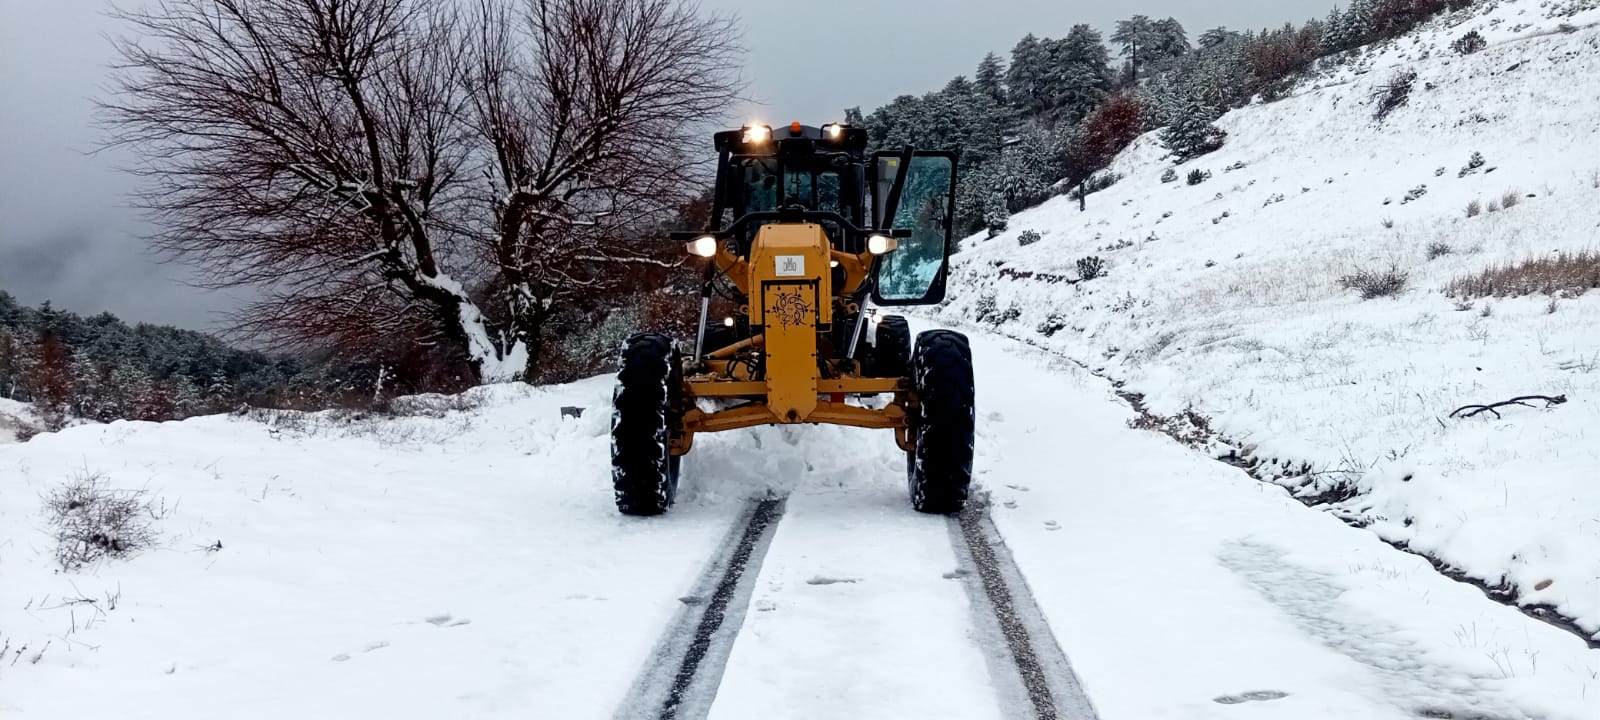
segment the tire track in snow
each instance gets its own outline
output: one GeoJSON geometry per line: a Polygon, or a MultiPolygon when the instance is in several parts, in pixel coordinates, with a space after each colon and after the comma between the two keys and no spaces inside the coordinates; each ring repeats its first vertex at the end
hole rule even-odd
{"type": "Polygon", "coordinates": [[[989,658],[997,689],[1014,697],[1001,698],[1012,712],[1028,707],[1039,720],[1097,720],[1097,713],[1045,620],[1019,570],[990,518],[987,500],[974,497],[960,515],[949,520],[951,538],[965,575],[964,581],[978,618],[975,624],[989,658]],[[1014,670],[1016,677],[1001,677],[1014,670]]]}
{"type": "Polygon", "coordinates": [[[685,605],[652,656],[641,675],[614,717],[618,720],[704,718],[708,714],[722,678],[726,663],[748,608],[754,582],[784,510],[786,497],[756,501],[740,518],[695,587],[694,594],[683,599],[685,605]]]}

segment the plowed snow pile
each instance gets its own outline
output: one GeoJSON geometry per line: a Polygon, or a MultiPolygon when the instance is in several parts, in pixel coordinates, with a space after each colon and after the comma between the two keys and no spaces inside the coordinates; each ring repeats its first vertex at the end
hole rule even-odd
{"type": "Polygon", "coordinates": [[[17,442],[19,432],[31,427],[33,423],[31,408],[26,404],[0,397],[0,444],[8,444],[17,442]]]}
{"type": "Polygon", "coordinates": [[[1234,111],[1217,122],[1229,135],[1224,149],[1176,167],[1176,181],[1161,180],[1172,164],[1153,133],[1137,141],[1114,165],[1124,180],[1089,199],[1087,213],[1063,197],[1012,217],[1005,234],[967,239],[954,271],[957,299],[938,311],[941,321],[985,324],[1079,361],[1145,395],[1153,412],[1170,417],[1192,406],[1233,449],[1280,467],[1260,472],[1306,497],[1322,496],[1332,512],[1508,592],[1526,606],[1552,606],[1600,641],[1600,293],[1593,280],[1524,296],[1450,296],[1446,285],[1498,265],[1600,249],[1600,11],[1594,2],[1528,2],[1494,2],[1451,16],[1318,75],[1281,101],[1234,111]],[[1417,73],[1409,101],[1382,120],[1374,120],[1374,93],[1403,70],[1417,73]],[[1366,299],[1345,278],[1367,271],[1380,279],[1392,271],[1406,280],[1399,293],[1366,299]],[[1563,405],[1536,401],[1469,418],[1449,417],[1455,408],[1533,394],[1567,398],[1563,405]],[[1460,55],[1449,44],[1474,29],[1489,42],[1476,54],[1460,55]],[[1077,260],[1092,256],[1102,260],[1105,276],[1082,281],[1077,260]],[[1031,229],[1043,239],[1024,248],[1017,237],[1031,229]],[[1190,171],[1211,176],[1190,186],[1190,171]]]}

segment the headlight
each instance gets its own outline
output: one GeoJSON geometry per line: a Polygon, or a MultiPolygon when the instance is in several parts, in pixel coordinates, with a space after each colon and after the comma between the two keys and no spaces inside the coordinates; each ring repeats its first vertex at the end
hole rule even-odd
{"type": "Polygon", "coordinates": [[[881,234],[874,234],[869,237],[867,246],[870,253],[876,255],[881,255],[896,249],[898,245],[897,239],[881,234]]]}
{"type": "Polygon", "coordinates": [[[725,317],[723,323],[725,327],[732,328],[735,324],[735,320],[731,317],[725,317]]]}
{"type": "Polygon", "coordinates": [[[770,126],[762,124],[756,124],[754,125],[748,125],[743,128],[743,142],[749,144],[761,144],[770,140],[772,136],[772,131],[770,126]]]}
{"type": "Polygon", "coordinates": [[[873,312],[873,313],[869,315],[870,322],[874,325],[878,325],[882,323],[884,319],[882,315],[878,314],[877,312],[873,312]]]}
{"type": "Polygon", "coordinates": [[[712,257],[716,254],[717,248],[717,241],[713,236],[707,235],[694,239],[686,244],[686,249],[688,253],[702,257],[712,257]]]}
{"type": "Polygon", "coordinates": [[[839,123],[832,123],[824,126],[823,130],[826,138],[830,140],[839,140],[844,134],[844,126],[839,123]]]}

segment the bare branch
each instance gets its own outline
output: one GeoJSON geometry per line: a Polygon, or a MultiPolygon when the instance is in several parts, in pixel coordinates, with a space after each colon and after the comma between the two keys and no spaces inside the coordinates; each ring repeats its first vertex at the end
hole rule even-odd
{"type": "Polygon", "coordinates": [[[1498,419],[1502,415],[1495,409],[1512,405],[1518,405],[1533,408],[1527,401],[1537,400],[1546,402],[1545,408],[1566,403],[1568,398],[1564,395],[1558,395],[1553,397],[1540,395],[1527,395],[1513,398],[1509,400],[1485,405],[1469,405],[1458,408],[1450,413],[1447,417],[1453,418],[1464,411],[1471,411],[1460,415],[1461,418],[1470,418],[1488,411],[1498,419]]]}

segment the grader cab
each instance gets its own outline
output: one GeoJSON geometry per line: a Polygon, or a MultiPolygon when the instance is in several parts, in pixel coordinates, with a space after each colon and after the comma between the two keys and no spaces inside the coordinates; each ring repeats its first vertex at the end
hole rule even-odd
{"type": "Polygon", "coordinates": [[[929,330],[912,339],[906,319],[885,310],[940,302],[945,296],[956,177],[956,154],[912,149],[868,154],[866,130],[839,124],[811,127],[797,123],[776,129],[760,124],[715,134],[717,169],[710,228],[673,236],[705,262],[697,336],[682,346],[662,333],[635,333],[624,342],[613,399],[612,474],[617,508],[627,515],[655,515],[666,511],[675,499],[682,456],[691,450],[696,434],[775,424],[830,424],[892,430],[907,459],[907,479],[913,508],[924,513],[954,513],[965,504],[972,468],[974,429],[972,362],[966,336],[947,330],[929,330]],[[733,310],[721,318],[708,317],[714,294],[733,310]]]}

